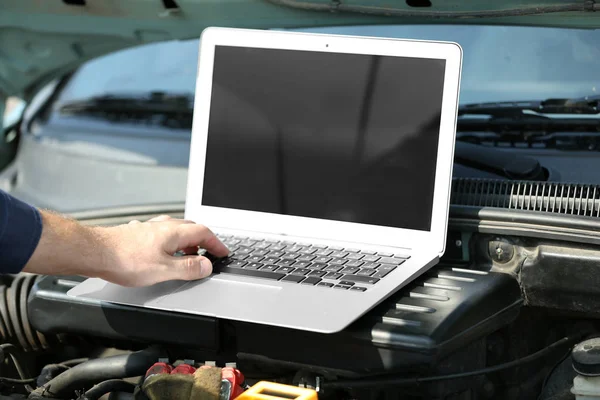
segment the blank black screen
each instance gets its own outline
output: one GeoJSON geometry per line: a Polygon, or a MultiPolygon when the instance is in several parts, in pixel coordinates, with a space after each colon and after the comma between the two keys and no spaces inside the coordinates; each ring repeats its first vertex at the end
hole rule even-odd
{"type": "Polygon", "coordinates": [[[215,50],[213,81],[203,195],[203,205],[430,231],[445,64],[445,60],[217,46],[215,50]]]}

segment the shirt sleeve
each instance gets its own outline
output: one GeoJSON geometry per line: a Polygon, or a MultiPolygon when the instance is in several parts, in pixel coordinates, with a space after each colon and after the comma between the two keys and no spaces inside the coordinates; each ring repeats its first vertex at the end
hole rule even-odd
{"type": "Polygon", "coordinates": [[[42,233],[42,220],[40,212],[35,208],[0,190],[0,274],[12,274],[19,273],[26,265],[38,244],[42,233]]]}

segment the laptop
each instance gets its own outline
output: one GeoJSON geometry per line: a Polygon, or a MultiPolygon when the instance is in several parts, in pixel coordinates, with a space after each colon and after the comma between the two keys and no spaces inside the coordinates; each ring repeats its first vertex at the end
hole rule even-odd
{"type": "Polygon", "coordinates": [[[209,28],[202,33],[197,76],[185,216],[212,229],[230,249],[231,256],[218,260],[213,258],[214,273],[206,279],[190,282],[172,281],[144,288],[125,288],[97,279],[88,279],[70,291],[70,295],[102,301],[331,334],[345,328],[383,300],[436,264],[445,251],[462,55],[461,47],[455,43],[289,32],[218,28],[209,28]]]}

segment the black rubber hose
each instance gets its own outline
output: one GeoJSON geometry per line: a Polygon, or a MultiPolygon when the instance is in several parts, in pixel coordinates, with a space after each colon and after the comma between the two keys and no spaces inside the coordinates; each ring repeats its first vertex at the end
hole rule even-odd
{"type": "Polygon", "coordinates": [[[117,391],[122,392],[133,393],[135,388],[135,384],[119,379],[112,379],[100,383],[94,386],[86,392],[79,400],[97,400],[102,396],[111,392],[117,391]]]}
{"type": "Polygon", "coordinates": [[[139,376],[144,375],[147,370],[153,363],[157,361],[160,355],[160,351],[156,348],[149,348],[149,349],[127,354],[95,359],[82,363],[73,367],[62,373],[44,385],[34,391],[34,395],[45,397],[58,398],[72,398],[75,390],[87,389],[99,382],[114,379],[139,376]]]}
{"type": "Polygon", "coordinates": [[[43,334],[35,330],[31,325],[28,315],[28,297],[37,281],[41,279],[42,275],[20,274],[5,286],[0,286],[0,338],[2,342],[11,342],[17,345],[26,352],[49,349],[51,345],[43,334]]]}

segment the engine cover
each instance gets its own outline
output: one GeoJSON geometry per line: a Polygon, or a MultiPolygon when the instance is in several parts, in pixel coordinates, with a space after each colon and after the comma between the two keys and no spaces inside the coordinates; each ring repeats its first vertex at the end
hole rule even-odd
{"type": "Polygon", "coordinates": [[[65,293],[83,278],[70,278],[44,277],[33,287],[28,302],[28,313],[32,326],[42,333],[66,333],[124,341],[164,344],[194,350],[233,355],[239,360],[250,360],[301,366],[309,369],[341,374],[358,374],[418,366],[432,365],[449,354],[504,326],[517,317],[522,304],[520,288],[515,279],[504,273],[478,271],[442,263],[393,295],[344,331],[329,335],[205,317],[109,304],[69,297],[65,293]]]}

